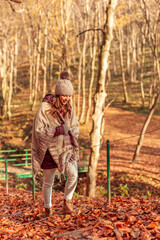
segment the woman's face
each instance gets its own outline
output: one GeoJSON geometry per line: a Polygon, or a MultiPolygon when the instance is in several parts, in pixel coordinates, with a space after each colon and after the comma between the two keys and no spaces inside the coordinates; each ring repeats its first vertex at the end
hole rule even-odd
{"type": "Polygon", "coordinates": [[[69,100],[71,99],[71,95],[59,95],[60,103],[61,101],[62,105],[66,105],[69,100]]]}

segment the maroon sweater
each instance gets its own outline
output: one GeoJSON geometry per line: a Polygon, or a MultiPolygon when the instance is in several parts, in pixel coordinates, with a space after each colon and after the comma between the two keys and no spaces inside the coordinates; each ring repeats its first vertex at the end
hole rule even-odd
{"type": "MultiPolygon", "coordinates": [[[[51,155],[48,149],[47,150],[42,163],[41,166],[42,169],[49,169],[56,168],[58,167],[51,155]]],[[[62,125],[57,127],[56,128],[55,132],[54,137],[57,136],[65,134],[65,132],[63,127],[62,125]]]]}

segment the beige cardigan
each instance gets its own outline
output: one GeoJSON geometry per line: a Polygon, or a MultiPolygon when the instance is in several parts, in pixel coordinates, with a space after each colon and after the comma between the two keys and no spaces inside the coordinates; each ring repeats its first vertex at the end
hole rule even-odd
{"type": "Polygon", "coordinates": [[[52,157],[56,163],[60,172],[64,172],[64,166],[66,159],[70,157],[73,153],[75,157],[78,162],[79,155],[79,151],[78,147],[73,144],[72,144],[71,137],[73,141],[73,138],[75,143],[77,143],[77,142],[79,130],[79,123],[73,108],[72,106],[71,117],[70,119],[67,113],[65,123],[70,128],[72,137],[69,134],[65,135],[61,135],[54,137],[55,129],[56,127],[61,125],[61,123],[47,112],[46,111],[50,109],[50,105],[46,102],[42,102],[37,111],[35,118],[33,122],[32,135],[32,163],[33,175],[36,175],[37,171],[41,169],[41,165],[43,161],[45,153],[46,153],[47,149],[48,149],[52,157]]]}

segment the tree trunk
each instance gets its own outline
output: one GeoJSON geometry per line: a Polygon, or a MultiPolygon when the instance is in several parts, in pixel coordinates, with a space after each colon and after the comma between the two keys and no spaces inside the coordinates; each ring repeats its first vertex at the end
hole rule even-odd
{"type": "Polygon", "coordinates": [[[43,95],[44,97],[46,93],[47,73],[47,56],[48,40],[48,28],[47,30],[48,26],[48,20],[47,18],[45,27],[44,32],[44,62],[42,63],[42,67],[44,72],[43,85],[43,95]]]}
{"type": "Polygon", "coordinates": [[[80,117],[80,107],[81,103],[80,105],[81,97],[81,75],[82,61],[82,55],[81,53],[79,61],[78,74],[78,92],[77,107],[77,112],[78,120],[80,117]]]}
{"type": "Polygon", "coordinates": [[[13,89],[13,71],[14,67],[13,69],[14,63],[14,46],[11,46],[10,53],[10,64],[9,79],[9,87],[8,92],[9,90],[8,94],[8,98],[7,111],[8,118],[10,118],[12,114],[11,113],[11,104],[13,89]]]}
{"type": "Polygon", "coordinates": [[[122,29],[119,28],[119,42],[120,46],[119,44],[120,54],[120,60],[122,75],[123,91],[124,95],[124,99],[125,103],[128,103],[128,95],[125,76],[125,71],[123,59],[123,33],[122,29]]]}
{"type": "Polygon", "coordinates": [[[131,73],[131,82],[135,82],[136,80],[137,75],[136,68],[137,59],[136,56],[137,55],[136,52],[136,30],[134,25],[133,24],[132,35],[132,58],[131,73]]]}
{"type": "Polygon", "coordinates": [[[140,65],[141,69],[140,74],[140,84],[141,92],[142,104],[142,108],[144,108],[145,102],[145,95],[144,90],[143,79],[144,71],[145,55],[145,39],[143,35],[142,38],[142,43],[141,58],[140,65]]]}
{"type": "Polygon", "coordinates": [[[39,7],[39,4],[38,6],[39,21],[38,26],[37,33],[37,37],[35,38],[36,52],[36,56],[37,54],[36,58],[35,73],[35,83],[33,91],[33,102],[31,108],[32,111],[33,109],[34,108],[37,101],[38,89],[40,88],[39,81],[39,73],[40,63],[41,47],[41,42],[42,44],[41,37],[41,11],[39,7]]]}
{"type": "MultiPolygon", "coordinates": [[[[82,58],[82,106],[80,119],[80,123],[83,124],[85,120],[84,120],[86,104],[86,91],[85,93],[86,89],[85,90],[86,82],[86,51],[88,39],[88,32],[86,32],[84,36],[84,39],[82,53],[83,57],[82,58]]],[[[88,0],[87,0],[85,5],[86,7],[87,8],[83,11],[85,12],[86,9],[86,14],[89,15],[89,4],[88,0]]],[[[88,29],[89,25],[89,21],[87,18],[86,25],[86,29],[88,29]]]]}
{"type": "Polygon", "coordinates": [[[157,80],[157,73],[156,68],[157,60],[154,56],[153,67],[153,72],[150,83],[150,96],[149,107],[151,108],[154,102],[154,99],[156,91],[158,85],[157,80]]]}
{"type": "Polygon", "coordinates": [[[14,49],[15,47],[14,52],[14,67],[13,72],[14,70],[13,77],[13,85],[14,86],[13,90],[15,94],[17,92],[16,87],[17,89],[17,64],[18,50],[18,29],[16,29],[15,40],[15,45],[14,49]]]}
{"type": "Polygon", "coordinates": [[[151,120],[152,116],[154,112],[159,99],[160,94],[158,94],[155,98],[154,104],[153,105],[149,112],[149,113],[146,119],[142,129],[140,135],[136,148],[133,159],[132,158],[132,162],[135,162],[137,158],[143,143],[144,136],[146,132],[148,126],[151,120]]]}
{"type": "Polygon", "coordinates": [[[3,45],[1,46],[3,46],[2,55],[2,65],[1,69],[2,83],[2,96],[3,102],[2,113],[3,117],[6,117],[7,115],[7,88],[8,90],[7,83],[7,66],[8,68],[7,63],[8,62],[7,55],[7,41],[6,37],[3,41],[3,45]]]}
{"type": "MultiPolygon", "coordinates": [[[[126,42],[127,40],[127,70],[129,74],[130,72],[130,65],[131,67],[130,58],[130,40],[127,36],[126,42]]],[[[129,35],[129,30],[127,32],[129,35]]]]}
{"type": "Polygon", "coordinates": [[[92,129],[90,134],[91,138],[91,150],[87,180],[87,195],[91,197],[95,195],[96,183],[96,170],[99,157],[100,146],[102,137],[101,134],[101,130],[102,122],[104,114],[105,101],[106,97],[105,86],[106,75],[108,67],[108,60],[110,52],[109,53],[111,43],[113,36],[114,14],[117,3],[117,0],[109,0],[108,8],[106,10],[106,20],[104,26],[103,40],[100,53],[99,60],[99,67],[98,78],[97,87],[94,99],[94,109],[92,118],[93,122],[92,129]]]}
{"type": "Polygon", "coordinates": [[[40,59],[41,43],[41,30],[39,27],[38,31],[38,35],[36,41],[37,39],[37,50],[36,65],[35,80],[34,92],[33,103],[31,109],[32,111],[33,109],[34,108],[37,101],[37,97],[39,85],[39,75],[40,59]]]}
{"type": "Polygon", "coordinates": [[[114,47],[113,52],[113,61],[112,59],[113,63],[113,70],[115,75],[117,75],[117,68],[116,55],[116,49],[114,47]]]}
{"type": "Polygon", "coordinates": [[[85,79],[86,71],[85,65],[86,63],[86,58],[85,54],[86,50],[86,40],[87,42],[86,38],[87,40],[86,36],[87,37],[85,34],[84,38],[85,38],[83,43],[82,58],[82,106],[80,119],[80,123],[84,123],[85,108],[86,106],[86,101],[85,97],[86,99],[85,86],[86,84],[85,83],[86,77],[85,79]]]}
{"type": "MultiPolygon", "coordinates": [[[[33,29],[32,22],[30,24],[29,29],[28,29],[24,14],[22,11],[22,19],[25,31],[27,36],[28,48],[29,64],[30,62],[29,67],[29,81],[30,91],[29,100],[32,105],[33,103],[33,68],[34,62],[33,58],[34,54],[33,53],[34,51],[33,46],[32,33],[33,29]]],[[[27,12],[30,20],[31,20],[30,14],[29,11],[27,12]]]]}
{"type": "Polygon", "coordinates": [[[88,123],[91,110],[92,102],[92,90],[94,79],[95,73],[94,75],[95,71],[95,67],[96,51],[96,35],[94,32],[93,41],[93,51],[92,56],[91,71],[91,78],[89,88],[88,103],[88,108],[86,116],[85,124],[87,124],[88,123]]]}
{"type": "Polygon", "coordinates": [[[52,89],[53,85],[52,87],[53,75],[53,56],[52,47],[53,49],[52,44],[50,44],[50,50],[48,54],[49,62],[49,66],[48,77],[48,81],[47,81],[49,88],[49,92],[52,92],[52,89]]]}

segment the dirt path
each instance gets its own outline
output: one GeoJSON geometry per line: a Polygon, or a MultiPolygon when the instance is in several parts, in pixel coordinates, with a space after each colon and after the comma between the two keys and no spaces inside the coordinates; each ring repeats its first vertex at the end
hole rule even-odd
{"type": "MultiPolygon", "coordinates": [[[[131,181],[138,185],[138,184],[142,183],[149,184],[151,188],[153,187],[158,188],[160,193],[160,117],[153,117],[149,126],[147,130],[148,134],[145,134],[142,148],[136,162],[133,165],[132,161],[134,153],[140,132],[146,117],[145,115],[138,114],[131,112],[113,108],[109,108],[105,114],[105,119],[104,142],[105,143],[107,139],[110,141],[110,150],[111,172],[111,180],[115,181],[115,175],[119,185],[122,177],[123,183],[131,181]]],[[[106,147],[106,143],[101,147],[100,158],[98,164],[98,170],[104,170],[104,174],[108,173],[107,172],[106,147]]],[[[89,147],[88,141],[89,137],[89,131],[86,125],[86,129],[80,134],[80,138],[84,138],[82,142],[83,146],[89,147]]],[[[87,160],[89,157],[89,150],[86,150],[87,160]]]]}

